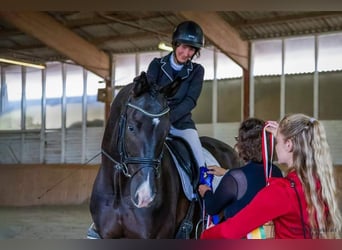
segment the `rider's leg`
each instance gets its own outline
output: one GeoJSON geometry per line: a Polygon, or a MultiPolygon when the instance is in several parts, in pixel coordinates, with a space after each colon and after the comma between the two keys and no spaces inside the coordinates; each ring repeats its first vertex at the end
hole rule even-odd
{"type": "Polygon", "coordinates": [[[204,155],[203,154],[202,145],[200,141],[198,133],[196,129],[185,129],[183,130],[177,129],[172,126],[171,125],[170,134],[171,134],[182,138],[187,141],[192,151],[198,167],[200,168],[199,184],[205,184],[212,188],[212,184],[213,176],[212,174],[208,174],[207,171],[204,155]]]}

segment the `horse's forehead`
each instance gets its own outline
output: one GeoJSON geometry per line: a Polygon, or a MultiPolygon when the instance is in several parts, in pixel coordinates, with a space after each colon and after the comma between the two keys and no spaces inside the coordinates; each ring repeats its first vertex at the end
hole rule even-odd
{"type": "Polygon", "coordinates": [[[154,112],[158,112],[165,107],[165,100],[159,96],[153,96],[149,94],[145,94],[141,96],[140,97],[131,99],[131,103],[147,111],[154,112]]]}

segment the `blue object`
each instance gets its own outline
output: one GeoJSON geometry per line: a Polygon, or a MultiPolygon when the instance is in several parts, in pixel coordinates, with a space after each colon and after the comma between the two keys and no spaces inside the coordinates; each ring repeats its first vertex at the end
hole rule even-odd
{"type": "Polygon", "coordinates": [[[211,188],[212,188],[213,174],[209,174],[208,172],[208,168],[206,167],[200,167],[200,173],[199,184],[204,184],[210,187],[211,188]]]}
{"type": "Polygon", "coordinates": [[[220,221],[220,219],[219,215],[212,215],[212,220],[213,224],[217,225],[220,221]]]}

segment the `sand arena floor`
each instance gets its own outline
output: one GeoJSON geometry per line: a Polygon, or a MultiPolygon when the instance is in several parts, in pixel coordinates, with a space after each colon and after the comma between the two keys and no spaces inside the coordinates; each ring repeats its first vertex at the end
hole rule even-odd
{"type": "Polygon", "coordinates": [[[88,228],[92,222],[88,204],[72,206],[45,206],[23,207],[0,207],[0,239],[85,239],[88,228]]]}

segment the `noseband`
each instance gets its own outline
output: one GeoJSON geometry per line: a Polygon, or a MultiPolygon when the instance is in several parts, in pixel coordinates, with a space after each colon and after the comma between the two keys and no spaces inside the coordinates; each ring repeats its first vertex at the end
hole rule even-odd
{"type": "Polygon", "coordinates": [[[168,113],[170,109],[169,107],[165,107],[161,112],[155,114],[147,111],[142,108],[137,106],[133,104],[128,101],[125,107],[125,112],[122,113],[120,118],[118,140],[118,147],[120,155],[120,163],[112,158],[107,152],[102,149],[102,153],[110,160],[115,164],[115,169],[122,171],[126,177],[131,178],[144,167],[153,167],[155,171],[157,176],[159,176],[159,170],[163,151],[162,150],[158,158],[141,157],[132,157],[128,156],[124,145],[125,137],[126,125],[127,117],[127,113],[128,107],[139,111],[145,115],[149,117],[155,118],[160,117],[168,113]],[[129,164],[140,164],[145,166],[140,168],[133,173],[129,173],[127,165],[129,164]]]}

